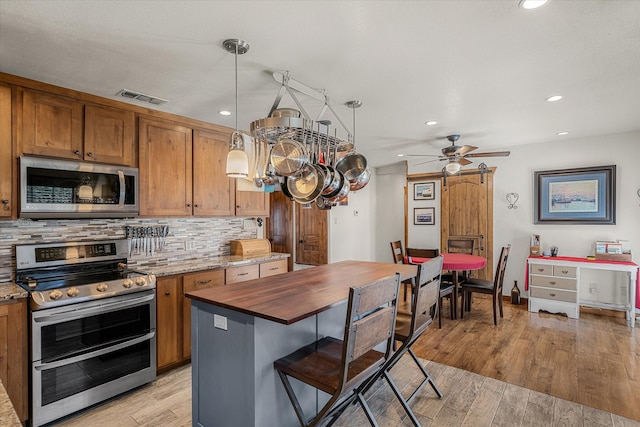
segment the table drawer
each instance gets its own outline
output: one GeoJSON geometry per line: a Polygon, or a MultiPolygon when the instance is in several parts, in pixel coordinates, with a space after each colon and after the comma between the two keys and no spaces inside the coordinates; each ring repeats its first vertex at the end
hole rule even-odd
{"type": "Polygon", "coordinates": [[[261,278],[275,275],[285,273],[287,272],[287,259],[279,260],[264,263],[260,264],[259,269],[259,274],[261,278]]]}
{"type": "Polygon", "coordinates": [[[576,278],[576,267],[560,266],[553,266],[553,275],[559,277],[563,277],[576,278]]]}
{"type": "Polygon", "coordinates": [[[226,269],[226,284],[232,284],[255,279],[259,278],[259,264],[253,264],[245,266],[229,268],[226,269]]]}
{"type": "Polygon", "coordinates": [[[530,267],[530,272],[531,274],[552,275],[553,273],[553,267],[552,265],[540,264],[531,264],[530,267]]]}
{"type": "Polygon", "coordinates": [[[559,289],[576,290],[577,288],[575,279],[555,277],[543,276],[531,275],[531,286],[547,287],[559,289]]]}
{"type": "Polygon", "coordinates": [[[578,293],[564,290],[549,289],[534,287],[533,286],[530,290],[531,297],[540,298],[557,301],[573,303],[577,303],[577,294],[578,293]]]}

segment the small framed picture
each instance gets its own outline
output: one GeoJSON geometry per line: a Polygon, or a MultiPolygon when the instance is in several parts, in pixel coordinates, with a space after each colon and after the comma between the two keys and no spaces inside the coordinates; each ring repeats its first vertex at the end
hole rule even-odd
{"type": "Polygon", "coordinates": [[[435,225],[435,207],[429,207],[427,208],[414,208],[414,225],[435,225]]]}
{"type": "Polygon", "coordinates": [[[422,183],[414,183],[414,200],[435,200],[435,182],[424,182],[422,183]]]}

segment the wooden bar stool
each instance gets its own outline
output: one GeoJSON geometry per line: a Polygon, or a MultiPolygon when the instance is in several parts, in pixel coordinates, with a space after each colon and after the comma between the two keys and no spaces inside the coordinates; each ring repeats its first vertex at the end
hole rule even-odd
{"type": "Polygon", "coordinates": [[[334,423],[347,406],[354,402],[359,402],[372,426],[378,426],[362,394],[362,388],[366,381],[380,371],[392,353],[393,343],[393,330],[396,317],[400,275],[397,274],[361,287],[351,287],[349,296],[343,341],[329,336],[325,337],[290,354],[274,362],[275,367],[293,406],[301,426],[317,426],[322,420],[330,419],[328,426],[334,423]],[[292,377],[330,395],[328,402],[309,421],[305,415],[288,378],[292,377]],[[384,352],[373,349],[384,343],[384,352]]]}

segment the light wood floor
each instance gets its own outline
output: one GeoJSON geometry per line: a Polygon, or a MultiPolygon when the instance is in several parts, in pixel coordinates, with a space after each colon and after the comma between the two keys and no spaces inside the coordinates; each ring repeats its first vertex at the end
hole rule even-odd
{"type": "MultiPolygon", "coordinates": [[[[479,427],[548,426],[639,427],[640,423],[603,411],[591,408],[507,383],[434,362],[426,362],[426,367],[444,394],[444,399],[439,399],[427,384],[411,405],[422,426],[462,426],[479,427]]],[[[153,383],[54,424],[59,427],[108,427],[171,426],[185,427],[191,425],[190,366],[187,365],[162,375],[153,383]]],[[[382,380],[365,396],[379,425],[384,427],[412,426],[388,385],[382,380]]],[[[420,377],[418,369],[409,358],[405,357],[392,371],[392,376],[399,387],[403,387],[406,396],[415,388],[420,377]]],[[[345,427],[370,426],[359,406],[351,406],[335,425],[345,427]]]]}
{"type": "MultiPolygon", "coordinates": [[[[474,296],[474,305],[471,313],[465,313],[465,319],[450,320],[447,314],[443,313],[443,329],[430,328],[413,347],[419,357],[462,369],[529,389],[640,421],[640,328],[627,328],[625,319],[582,313],[579,320],[569,319],[564,316],[545,313],[529,313],[525,304],[514,306],[505,301],[503,319],[494,327],[491,312],[491,300],[483,295],[474,296]]],[[[448,310],[448,302],[444,302],[444,311],[448,310]]]]}

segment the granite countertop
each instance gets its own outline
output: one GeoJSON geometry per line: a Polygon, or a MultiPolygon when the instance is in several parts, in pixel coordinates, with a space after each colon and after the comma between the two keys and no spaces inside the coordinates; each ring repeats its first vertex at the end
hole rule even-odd
{"type": "Polygon", "coordinates": [[[3,427],[21,427],[22,425],[7,394],[4,386],[0,380],[0,419],[2,422],[3,427]]]}
{"type": "Polygon", "coordinates": [[[28,297],[28,292],[19,286],[13,283],[9,282],[0,283],[0,303],[8,300],[15,299],[24,298],[28,297]]]}
{"type": "Polygon", "coordinates": [[[239,256],[231,255],[225,256],[205,257],[197,259],[178,261],[173,261],[169,264],[163,265],[143,266],[134,269],[148,274],[152,273],[159,277],[222,268],[234,267],[273,261],[290,257],[289,253],[279,253],[273,252],[267,255],[255,256],[239,256]]]}

